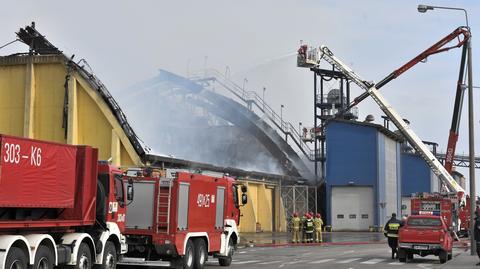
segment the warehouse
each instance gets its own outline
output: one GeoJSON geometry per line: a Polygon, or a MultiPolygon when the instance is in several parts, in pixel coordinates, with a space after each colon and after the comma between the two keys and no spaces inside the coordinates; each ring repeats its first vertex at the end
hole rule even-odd
{"type": "Polygon", "coordinates": [[[401,138],[394,133],[380,125],[364,122],[340,120],[330,120],[326,127],[326,140],[327,148],[326,177],[327,222],[331,224],[334,230],[367,230],[373,226],[383,226],[392,212],[400,212],[401,183],[400,148],[401,138]]]}

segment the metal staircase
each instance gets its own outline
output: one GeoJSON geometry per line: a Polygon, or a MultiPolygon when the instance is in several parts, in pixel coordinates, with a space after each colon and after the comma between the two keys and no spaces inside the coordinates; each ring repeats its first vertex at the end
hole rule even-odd
{"type": "Polygon", "coordinates": [[[189,76],[190,80],[200,83],[206,86],[211,86],[212,82],[215,82],[234,95],[246,105],[251,111],[254,105],[270,120],[279,131],[285,135],[285,139],[287,142],[289,136],[301,152],[311,161],[315,161],[315,153],[303,139],[296,127],[295,127],[289,122],[284,121],[255,91],[247,91],[242,87],[232,81],[220,72],[214,69],[207,69],[202,71],[196,72],[189,76]]]}

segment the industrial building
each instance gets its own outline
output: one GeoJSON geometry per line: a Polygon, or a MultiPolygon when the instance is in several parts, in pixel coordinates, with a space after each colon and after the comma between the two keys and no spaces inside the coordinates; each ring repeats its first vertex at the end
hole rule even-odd
{"type": "MultiPolygon", "coordinates": [[[[244,232],[269,231],[287,231],[286,215],[281,192],[288,192],[288,186],[312,174],[287,142],[271,127],[246,106],[208,90],[208,85],[164,71],[155,80],[153,84],[134,85],[134,97],[118,91],[121,101],[130,101],[136,98],[154,101],[149,107],[135,106],[136,102],[128,103],[128,116],[83,58],[79,61],[66,55],[42,36],[33,25],[21,29],[17,34],[19,40],[26,44],[27,51],[0,57],[0,111],[0,133],[62,143],[90,145],[99,149],[99,159],[110,160],[113,164],[123,167],[142,166],[149,165],[162,168],[184,168],[230,174],[248,186],[248,203],[243,207],[240,230],[244,232]],[[197,148],[197,154],[181,150],[166,152],[163,149],[183,146],[187,148],[197,148]],[[181,111],[191,112],[192,118],[187,122],[179,122],[177,117],[181,111]],[[177,103],[169,106],[166,101],[181,100],[184,105],[176,107],[177,103]],[[153,128],[160,125],[166,127],[167,132],[159,133],[153,128]],[[184,124],[184,129],[167,130],[173,125],[180,126],[184,124]],[[143,108],[143,118],[133,113],[143,108]],[[201,141],[190,139],[194,136],[205,138],[201,141]],[[220,141],[220,148],[209,147],[220,141]],[[166,110],[157,110],[160,103],[166,110]],[[150,92],[144,90],[155,85],[150,92]],[[259,159],[268,161],[263,165],[259,159]],[[251,156],[257,157],[252,161],[251,156]]],[[[260,104],[264,109],[269,106],[260,104]]]]}
{"type": "Polygon", "coordinates": [[[380,125],[364,122],[340,120],[330,120],[326,126],[326,172],[327,222],[331,224],[334,230],[368,230],[371,226],[383,226],[392,212],[400,212],[401,182],[400,147],[401,137],[380,125]]]}

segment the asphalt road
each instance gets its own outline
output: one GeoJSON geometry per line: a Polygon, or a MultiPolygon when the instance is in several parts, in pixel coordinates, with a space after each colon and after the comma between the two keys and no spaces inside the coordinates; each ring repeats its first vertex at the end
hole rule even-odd
{"type": "MultiPolygon", "coordinates": [[[[341,269],[370,268],[425,268],[435,268],[441,265],[437,256],[430,256],[422,257],[415,255],[414,259],[407,264],[398,262],[398,260],[392,260],[390,252],[386,244],[368,244],[366,245],[340,246],[303,246],[287,247],[259,247],[239,249],[235,254],[231,267],[232,269],[241,268],[260,268],[264,269],[275,268],[334,268],[341,269]]],[[[210,259],[207,263],[206,268],[226,268],[219,266],[216,259],[210,259]]],[[[456,256],[455,249],[454,256],[456,256]]]]}

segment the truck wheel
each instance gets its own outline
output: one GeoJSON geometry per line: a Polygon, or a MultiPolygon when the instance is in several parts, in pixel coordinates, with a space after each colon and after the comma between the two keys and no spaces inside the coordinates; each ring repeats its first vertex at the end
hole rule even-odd
{"type": "Polygon", "coordinates": [[[5,267],[7,269],[27,269],[27,264],[28,262],[27,257],[23,251],[19,248],[17,247],[11,247],[6,258],[5,267]]]}
{"type": "Polygon", "coordinates": [[[185,254],[183,257],[183,269],[192,269],[194,264],[195,255],[194,254],[194,247],[192,241],[189,239],[187,242],[185,250],[185,254]]]}
{"type": "Polygon", "coordinates": [[[92,267],[92,258],[90,249],[86,243],[82,242],[79,247],[79,250],[77,256],[77,262],[74,268],[75,269],[91,269],[92,267]]]}
{"type": "Polygon", "coordinates": [[[194,241],[195,254],[194,267],[196,269],[203,269],[203,268],[208,256],[207,249],[204,239],[199,238],[194,241]]]}
{"type": "Polygon", "coordinates": [[[448,255],[446,251],[445,250],[441,250],[439,254],[440,263],[442,263],[442,264],[446,262],[448,257],[448,255]]]}
{"type": "Polygon", "coordinates": [[[408,260],[412,260],[414,256],[414,254],[412,253],[407,253],[407,258],[408,260]]]}
{"type": "Polygon", "coordinates": [[[33,269],[53,269],[54,265],[54,255],[51,250],[47,247],[42,245],[38,249],[35,256],[35,260],[34,262],[33,269]]]}
{"type": "Polygon", "coordinates": [[[226,257],[222,257],[218,258],[220,266],[230,266],[231,264],[234,251],[234,246],[232,238],[229,239],[228,248],[228,254],[226,257]]]}
{"type": "Polygon", "coordinates": [[[100,268],[101,269],[115,269],[117,266],[117,255],[116,248],[114,243],[110,241],[106,241],[103,257],[103,262],[100,268]]]}

